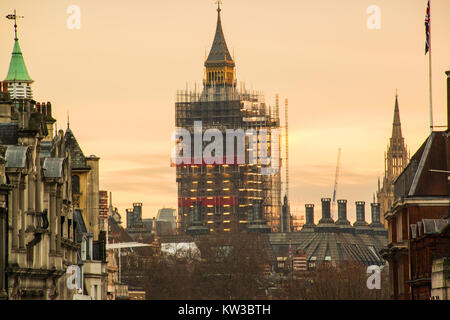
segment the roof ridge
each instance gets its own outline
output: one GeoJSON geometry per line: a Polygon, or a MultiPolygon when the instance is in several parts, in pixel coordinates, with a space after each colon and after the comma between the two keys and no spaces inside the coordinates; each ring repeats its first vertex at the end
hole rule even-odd
{"type": "Polygon", "coordinates": [[[418,167],[414,176],[414,178],[409,191],[408,196],[413,196],[416,190],[420,176],[421,176],[422,170],[425,164],[426,159],[428,158],[428,154],[431,148],[434,136],[434,133],[431,133],[427,140],[427,142],[424,150],[421,157],[418,167]]]}

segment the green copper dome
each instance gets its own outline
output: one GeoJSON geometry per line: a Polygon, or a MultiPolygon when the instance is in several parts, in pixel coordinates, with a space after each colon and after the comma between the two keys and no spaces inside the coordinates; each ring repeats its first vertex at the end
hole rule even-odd
{"type": "Polygon", "coordinates": [[[7,77],[6,77],[5,81],[14,81],[33,82],[28,73],[23,57],[19,43],[17,38],[15,42],[11,60],[7,77]]]}

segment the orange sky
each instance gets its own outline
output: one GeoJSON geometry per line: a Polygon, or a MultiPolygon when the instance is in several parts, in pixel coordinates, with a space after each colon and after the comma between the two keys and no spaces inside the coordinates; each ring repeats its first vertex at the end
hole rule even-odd
{"type": "MultiPolygon", "coordinates": [[[[349,220],[355,220],[354,202],[361,199],[370,204],[378,178],[384,171],[383,155],[391,133],[395,91],[398,87],[403,135],[413,154],[428,134],[428,60],[424,53],[424,23],[426,0],[279,0],[224,0],[222,19],[227,44],[236,57],[238,81],[245,81],[248,87],[263,91],[267,102],[274,104],[274,93],[289,99],[291,205],[296,213],[304,214],[304,203],[316,203],[316,220],[320,215],[320,197],[331,197],[338,149],[342,147],[341,172],[337,198],[349,199],[349,220]],[[381,9],[381,30],[368,30],[366,8],[377,4],[381,9]]],[[[216,17],[214,0],[177,0],[165,1],[131,0],[126,1],[84,0],[2,0],[0,4],[0,75],[6,76],[13,44],[13,30],[11,22],[3,18],[15,8],[24,18],[19,23],[19,38],[29,72],[34,81],[34,96],[37,101],[51,101],[59,128],[65,128],[68,109],[70,113],[70,124],[86,156],[94,154],[101,158],[101,188],[113,192],[113,202],[122,212],[134,202],[143,202],[144,217],[153,217],[161,206],[177,206],[175,169],[170,167],[170,138],[174,125],[175,91],[202,82],[204,51],[209,50],[214,36],[216,17]],[[70,30],[66,27],[67,7],[74,4],[81,8],[81,30],[70,30]]],[[[450,0],[432,0],[433,92],[435,125],[446,125],[446,96],[444,70],[450,70],[450,0]]],[[[370,220],[370,206],[366,204],[366,220],[370,220]]]]}

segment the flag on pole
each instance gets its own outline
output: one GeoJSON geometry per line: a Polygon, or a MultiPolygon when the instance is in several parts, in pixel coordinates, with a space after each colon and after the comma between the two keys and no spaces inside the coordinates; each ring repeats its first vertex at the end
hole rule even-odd
{"type": "Polygon", "coordinates": [[[429,52],[430,48],[430,0],[428,0],[428,4],[427,7],[425,20],[426,36],[426,40],[425,55],[429,52]]]}

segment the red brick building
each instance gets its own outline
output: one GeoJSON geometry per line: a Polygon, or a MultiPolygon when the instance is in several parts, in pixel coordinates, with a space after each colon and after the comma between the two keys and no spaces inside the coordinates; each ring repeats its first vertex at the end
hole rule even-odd
{"type": "Polygon", "coordinates": [[[411,225],[411,232],[412,240],[410,241],[411,259],[410,263],[411,273],[411,278],[409,282],[411,289],[411,297],[415,300],[429,300],[432,296],[432,266],[436,259],[444,258],[450,256],[450,219],[425,219],[415,224],[411,225]]]}
{"type": "MultiPolygon", "coordinates": [[[[411,261],[420,260],[421,255],[425,250],[429,255],[430,249],[428,240],[424,240],[423,248],[419,249],[420,245],[413,244],[415,250],[411,251],[412,240],[411,227],[424,219],[441,219],[446,217],[450,207],[449,191],[450,167],[450,131],[433,131],[411,159],[408,165],[394,182],[394,203],[392,209],[385,214],[385,218],[388,222],[388,228],[389,236],[387,249],[382,251],[382,255],[389,263],[391,278],[391,290],[393,299],[401,299],[424,298],[425,296],[418,293],[413,298],[411,288],[414,287],[414,282],[410,282],[412,278],[411,261]]],[[[450,71],[447,71],[448,109],[448,124],[450,128],[450,71]]]]}

